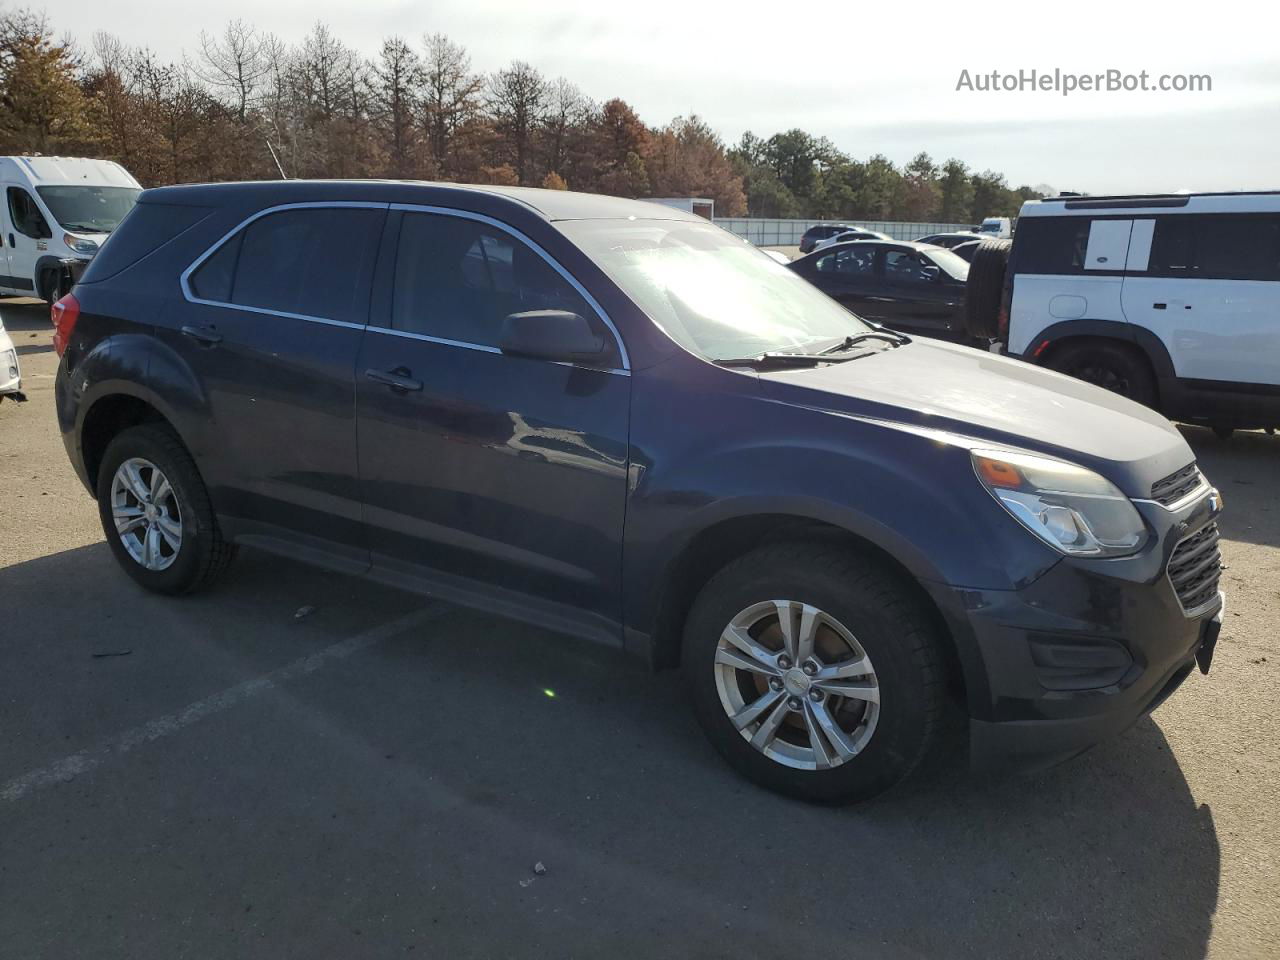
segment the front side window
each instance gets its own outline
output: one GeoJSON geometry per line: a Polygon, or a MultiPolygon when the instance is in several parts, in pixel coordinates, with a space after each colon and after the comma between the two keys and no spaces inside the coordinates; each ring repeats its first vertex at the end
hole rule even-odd
{"type": "Polygon", "coordinates": [[[861,276],[869,276],[873,273],[875,249],[869,247],[865,248],[839,250],[820,258],[815,266],[818,272],[850,278],[861,276]]]}
{"type": "Polygon", "coordinates": [[[736,359],[770,351],[796,352],[871,329],[794,271],[760,254],[749,243],[713,225],[683,221],[603,220],[558,221],[555,225],[592,259],[656,324],[685,349],[709,359],[736,359]]]}
{"type": "Polygon", "coordinates": [[[509,314],[536,310],[566,310],[599,324],[599,319],[581,294],[535,250],[500,229],[478,221],[441,214],[405,212],[401,224],[391,310],[391,328],[464,344],[498,346],[505,319],[509,314]]]}
{"type": "Polygon", "coordinates": [[[141,191],[137,188],[71,185],[69,186],[38,186],[37,191],[54,218],[64,229],[75,232],[106,233],[113,231],[134,206],[141,191]]]}
{"type": "Polygon", "coordinates": [[[189,281],[191,292],[199,299],[285,314],[355,323],[366,323],[369,304],[368,276],[377,250],[385,210],[335,207],[286,209],[256,219],[217,249],[192,275],[189,281]]]}
{"type": "Polygon", "coordinates": [[[884,268],[886,281],[893,285],[906,286],[922,286],[933,282],[938,272],[938,268],[920,254],[910,251],[888,250],[885,255],[884,268]]]}
{"type": "Polygon", "coordinates": [[[17,232],[34,239],[47,239],[53,236],[45,218],[30,193],[19,187],[8,187],[7,196],[10,217],[14,228],[17,232]]]}

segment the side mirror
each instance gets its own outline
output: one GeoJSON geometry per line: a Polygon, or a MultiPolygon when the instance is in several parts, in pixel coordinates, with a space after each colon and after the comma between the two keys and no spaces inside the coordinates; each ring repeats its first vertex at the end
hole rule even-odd
{"type": "Polygon", "coordinates": [[[596,363],[604,361],[606,341],[603,332],[593,328],[587,319],[573,312],[561,310],[535,310],[510,314],[504,320],[499,346],[504,354],[554,361],[596,363]]]}
{"type": "Polygon", "coordinates": [[[938,282],[941,278],[941,271],[939,267],[935,265],[928,265],[922,268],[922,274],[926,281],[933,282],[938,282]]]}

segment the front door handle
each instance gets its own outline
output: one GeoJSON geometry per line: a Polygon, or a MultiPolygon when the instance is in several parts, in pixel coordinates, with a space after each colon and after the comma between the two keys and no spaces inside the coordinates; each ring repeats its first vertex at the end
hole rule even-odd
{"type": "Polygon", "coordinates": [[[213,346],[221,342],[224,337],[211,327],[184,325],[181,329],[182,334],[205,346],[213,346]]]}
{"type": "Polygon", "coordinates": [[[365,372],[365,376],[372,381],[386,385],[394,391],[402,393],[412,391],[420,391],[424,388],[422,381],[414,379],[409,376],[410,371],[406,368],[400,367],[390,371],[382,371],[368,368],[365,372]]]}

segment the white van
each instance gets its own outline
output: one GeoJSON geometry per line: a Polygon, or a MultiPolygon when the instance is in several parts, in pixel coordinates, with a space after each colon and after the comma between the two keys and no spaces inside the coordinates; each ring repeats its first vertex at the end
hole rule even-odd
{"type": "Polygon", "coordinates": [[[985,238],[1008,239],[1012,236],[1012,223],[1009,217],[986,217],[976,229],[976,233],[985,238]]]}
{"type": "Polygon", "coordinates": [[[50,300],[56,288],[60,261],[70,259],[89,260],[109,234],[133,206],[142,187],[123,167],[112,161],[81,158],[0,156],[0,185],[5,195],[0,207],[0,295],[38,296],[50,300]]]}
{"type": "Polygon", "coordinates": [[[1028,202],[1023,206],[1003,279],[1003,300],[994,331],[1007,352],[1111,389],[1164,412],[1173,419],[1208,424],[1225,436],[1233,429],[1280,426],[1280,192],[1127,197],[1072,197],[1028,202]]]}

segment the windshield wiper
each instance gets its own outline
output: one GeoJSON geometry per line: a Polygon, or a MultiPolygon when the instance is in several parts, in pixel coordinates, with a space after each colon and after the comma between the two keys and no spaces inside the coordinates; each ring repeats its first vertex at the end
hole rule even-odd
{"type": "Polygon", "coordinates": [[[887,341],[895,346],[900,346],[910,343],[911,339],[905,335],[884,330],[875,330],[858,334],[846,336],[842,341],[820,351],[820,355],[825,355],[837,353],[850,349],[859,343],[874,339],[887,341]]]}
{"type": "Polygon", "coordinates": [[[824,353],[814,354],[783,352],[766,352],[752,357],[715,359],[712,363],[722,366],[812,366],[822,363],[843,363],[857,357],[836,357],[824,353]]]}

